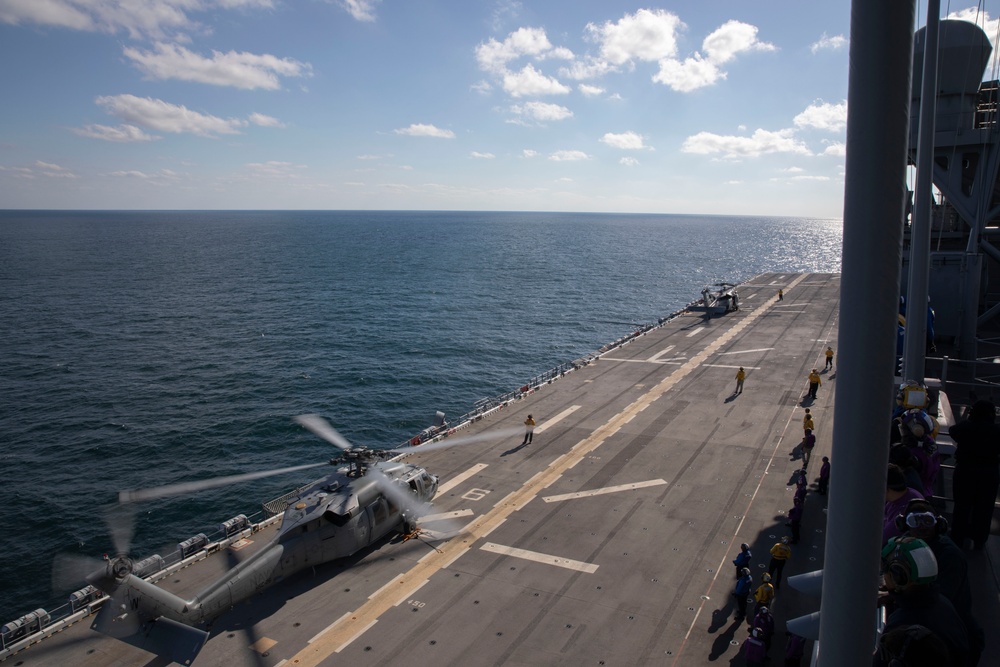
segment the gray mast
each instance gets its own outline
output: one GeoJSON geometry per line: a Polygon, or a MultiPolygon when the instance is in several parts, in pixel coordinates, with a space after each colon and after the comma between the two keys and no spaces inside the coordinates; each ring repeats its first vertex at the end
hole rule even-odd
{"type": "Polygon", "coordinates": [[[931,191],[934,150],[935,122],[935,105],[937,98],[937,73],[940,0],[928,0],[923,59],[914,204],[911,226],[903,368],[903,379],[923,382],[926,350],[928,288],[930,261],[931,191]]]}
{"type": "Polygon", "coordinates": [[[894,372],[897,304],[904,209],[912,51],[915,10],[914,0],[856,1],[852,2],[841,304],[839,327],[839,355],[832,456],[836,471],[831,480],[820,624],[820,641],[823,665],[869,665],[875,636],[874,620],[881,541],[881,508],[884,503],[885,481],[894,372]]]}

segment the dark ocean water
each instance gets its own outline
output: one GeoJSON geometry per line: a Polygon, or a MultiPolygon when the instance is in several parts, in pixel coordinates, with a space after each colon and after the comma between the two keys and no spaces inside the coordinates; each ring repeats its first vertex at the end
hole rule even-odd
{"type": "MultiPolygon", "coordinates": [[[[686,305],[709,283],[744,280],[764,271],[840,271],[841,222],[814,219],[652,215],[408,212],[0,212],[0,451],[4,549],[0,550],[0,624],[41,606],[51,609],[65,601],[65,592],[52,592],[51,563],[56,552],[98,556],[112,549],[103,518],[117,491],[327,460],[332,448],[292,423],[291,416],[316,411],[356,444],[396,445],[429,425],[437,409],[457,418],[481,398],[504,393],[562,362],[570,361],[686,305]]],[[[256,513],[260,504],[318,475],[312,471],[143,504],[138,517],[133,555],[160,553],[238,513],[256,513]]]]}

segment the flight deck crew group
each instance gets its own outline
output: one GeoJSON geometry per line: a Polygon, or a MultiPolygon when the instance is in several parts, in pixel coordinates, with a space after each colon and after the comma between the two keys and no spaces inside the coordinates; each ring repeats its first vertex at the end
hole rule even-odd
{"type": "MultiPolygon", "coordinates": [[[[752,557],[749,545],[742,543],[740,554],[732,561],[736,569],[737,582],[733,594],[737,600],[737,621],[748,620],[748,635],[739,649],[746,665],[763,665],[768,656],[774,631],[774,621],[771,608],[781,584],[785,565],[792,557],[792,545],[799,543],[808,487],[807,467],[816,442],[814,417],[810,408],[805,408],[803,420],[803,439],[795,449],[801,451],[802,467],[795,476],[796,491],[793,500],[793,507],[788,510],[786,527],[790,528],[791,535],[783,537],[770,548],[767,572],[761,575],[761,583],[753,592],[755,606],[753,615],[748,617],[746,608],[753,581],[749,568],[752,557]]],[[[800,665],[805,651],[806,639],[786,631],[785,665],[792,666],[800,665]]],[[[828,488],[831,467],[829,457],[824,455],[817,482],[817,493],[824,495],[828,488]]],[[[808,379],[810,387],[806,395],[815,400],[821,381],[819,370],[813,368],[808,379]]],[[[824,353],[826,360],[824,372],[832,368],[834,352],[828,345],[824,353]]],[[[737,394],[742,388],[742,378],[737,374],[737,394]]]]}

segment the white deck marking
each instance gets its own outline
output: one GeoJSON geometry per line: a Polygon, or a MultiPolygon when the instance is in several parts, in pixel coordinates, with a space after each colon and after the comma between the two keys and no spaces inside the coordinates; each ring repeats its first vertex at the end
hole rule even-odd
{"type": "Polygon", "coordinates": [[[548,503],[594,496],[632,490],[642,488],[667,484],[666,480],[660,479],[645,481],[591,490],[544,497],[541,499],[545,502],[548,503]]]}
{"type": "Polygon", "coordinates": [[[746,350],[741,350],[721,353],[717,356],[750,353],[757,352],[770,351],[775,348],[771,347],[769,348],[762,348],[746,350]]]}
{"type": "Polygon", "coordinates": [[[358,631],[351,636],[343,643],[334,650],[335,653],[338,653],[351,644],[356,639],[377,623],[378,619],[377,618],[365,626],[358,629],[358,631]]]}
{"type": "Polygon", "coordinates": [[[743,368],[746,370],[759,370],[761,367],[747,366],[730,365],[720,364],[709,364],[707,363],[700,366],[704,367],[708,367],[723,368],[734,369],[743,368]]]}
{"type": "Polygon", "coordinates": [[[698,327],[688,333],[686,337],[691,337],[699,333],[705,329],[705,327],[698,327]]]}
{"type": "Polygon", "coordinates": [[[656,361],[660,357],[664,355],[674,349],[675,345],[671,345],[652,356],[646,360],[651,362],[656,361]]]}
{"type": "Polygon", "coordinates": [[[480,463],[473,466],[468,470],[464,472],[438,487],[437,495],[448,492],[453,488],[475,475],[488,466],[488,464],[482,464],[480,463]]]}
{"type": "Polygon", "coordinates": [[[645,363],[664,364],[676,362],[682,362],[687,358],[683,356],[682,356],[664,360],[660,359],[630,359],[606,357],[602,358],[605,360],[612,361],[634,363],[645,363]]]}
{"type": "Polygon", "coordinates": [[[516,548],[488,542],[482,545],[482,550],[512,557],[524,559],[582,572],[593,573],[598,569],[598,565],[583,562],[516,548]]]}
{"type": "Polygon", "coordinates": [[[312,643],[324,633],[335,625],[351,615],[351,612],[347,612],[335,621],[307,641],[308,645],[312,643]]]}
{"type": "Polygon", "coordinates": [[[580,408],[580,405],[574,405],[564,410],[535,428],[535,433],[539,433],[544,431],[562,420],[580,408]]]}

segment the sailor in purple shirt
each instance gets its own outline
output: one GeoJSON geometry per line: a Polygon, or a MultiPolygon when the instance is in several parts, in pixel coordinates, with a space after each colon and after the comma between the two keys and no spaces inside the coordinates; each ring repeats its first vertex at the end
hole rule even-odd
{"type": "Polygon", "coordinates": [[[894,537],[901,535],[902,531],[896,526],[896,517],[904,513],[909,501],[916,498],[923,499],[923,495],[914,489],[907,487],[905,476],[901,469],[894,464],[889,464],[887,474],[887,484],[884,509],[883,534],[883,543],[887,542],[894,537]]]}

